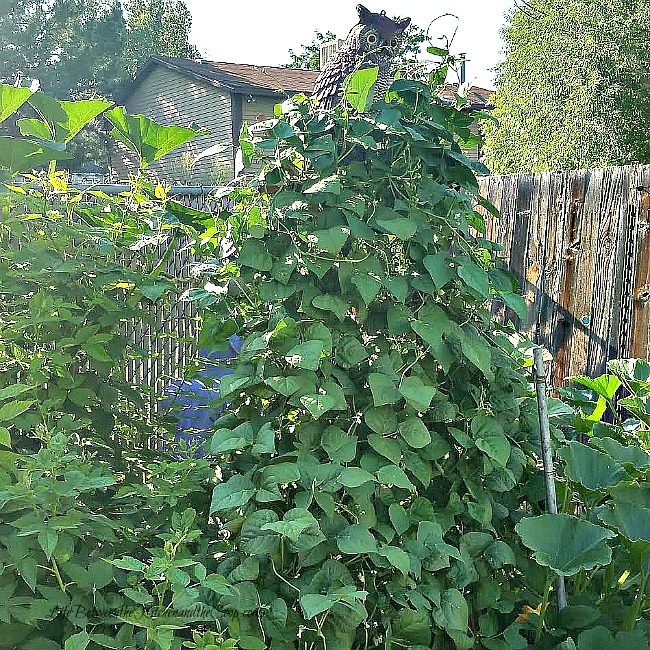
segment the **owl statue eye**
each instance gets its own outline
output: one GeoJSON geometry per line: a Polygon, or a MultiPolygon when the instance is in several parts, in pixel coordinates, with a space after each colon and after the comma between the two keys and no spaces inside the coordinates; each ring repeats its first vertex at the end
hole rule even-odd
{"type": "Polygon", "coordinates": [[[410,17],[392,21],[384,11],[375,14],[359,3],[356,8],[359,19],[350,31],[347,38],[334,55],[328,58],[315,83],[313,97],[319,109],[330,110],[340,105],[345,94],[344,90],[347,77],[364,64],[371,63],[378,68],[377,79],[374,85],[372,95],[368,100],[369,104],[383,99],[394,78],[393,64],[399,53],[404,34],[410,23],[410,17]]]}

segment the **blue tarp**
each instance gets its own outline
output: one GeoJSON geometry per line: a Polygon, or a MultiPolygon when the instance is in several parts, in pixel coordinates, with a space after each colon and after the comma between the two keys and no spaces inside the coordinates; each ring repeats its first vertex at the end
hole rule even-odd
{"type": "MultiPolygon", "coordinates": [[[[173,411],[178,420],[175,438],[176,447],[184,441],[186,449],[195,448],[210,437],[214,423],[223,407],[218,408],[214,406],[219,397],[220,378],[234,371],[232,362],[237,358],[244,340],[233,334],[228,340],[228,347],[222,351],[210,351],[204,348],[199,349],[199,357],[204,361],[206,368],[198,373],[198,378],[190,380],[174,380],[164,391],[167,397],[161,404],[163,409],[173,411]]],[[[197,451],[196,456],[204,456],[205,452],[197,451]]]]}

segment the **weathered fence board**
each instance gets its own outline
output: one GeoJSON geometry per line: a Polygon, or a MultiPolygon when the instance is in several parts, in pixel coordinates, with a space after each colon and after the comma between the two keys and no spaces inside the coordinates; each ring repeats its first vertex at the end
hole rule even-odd
{"type": "Polygon", "coordinates": [[[488,220],[487,236],[503,245],[503,259],[522,284],[527,304],[526,322],[521,324],[535,341],[546,346],[554,354],[553,379],[557,386],[568,376],[585,373],[593,375],[604,371],[607,360],[617,357],[650,357],[650,166],[634,166],[603,169],[479,178],[481,193],[499,208],[502,218],[488,220]]]}

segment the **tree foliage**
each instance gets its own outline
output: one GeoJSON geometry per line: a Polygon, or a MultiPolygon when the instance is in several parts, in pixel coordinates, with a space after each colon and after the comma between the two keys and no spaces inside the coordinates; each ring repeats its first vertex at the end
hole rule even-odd
{"type": "Polygon", "coordinates": [[[336,39],[336,35],[330,31],[323,33],[316,29],[314,38],[310,44],[301,44],[301,50],[297,53],[292,49],[289,50],[289,55],[292,62],[284,65],[288,68],[306,69],[318,71],[320,68],[320,48],[325,43],[336,39]]]}
{"type": "MultiPolygon", "coordinates": [[[[292,61],[284,67],[320,70],[320,49],[323,44],[338,37],[329,30],[324,33],[316,29],[314,38],[310,44],[301,44],[301,50],[297,54],[293,49],[289,49],[289,55],[292,61]]],[[[428,39],[426,31],[414,24],[410,24],[404,32],[400,49],[394,60],[399,68],[412,67],[419,63],[422,46],[428,39]]],[[[394,17],[393,20],[399,21],[401,17],[394,17]]]]}
{"type": "Polygon", "coordinates": [[[127,21],[126,69],[133,74],[151,54],[174,56],[184,58],[197,58],[200,52],[189,40],[192,18],[184,0],[127,0],[125,5],[127,21]]]}
{"type": "Polygon", "coordinates": [[[42,88],[61,99],[78,98],[94,96],[112,97],[151,54],[195,57],[199,52],[188,42],[191,17],[183,0],[129,0],[123,6],[121,0],[57,0],[53,2],[42,0],[1,0],[6,6],[0,14],[0,37],[4,45],[0,57],[0,77],[6,82],[13,83],[16,78],[36,78],[40,80],[42,88]]]}
{"type": "Polygon", "coordinates": [[[535,172],[650,161],[650,141],[643,134],[650,130],[650,30],[650,1],[642,0],[529,0],[512,10],[503,34],[506,45],[504,62],[497,67],[496,117],[500,125],[486,125],[485,163],[496,173],[535,172]]]}

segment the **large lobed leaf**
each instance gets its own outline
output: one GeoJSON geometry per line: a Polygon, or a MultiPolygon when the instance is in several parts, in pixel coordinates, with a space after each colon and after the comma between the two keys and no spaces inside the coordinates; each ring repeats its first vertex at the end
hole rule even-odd
{"type": "Polygon", "coordinates": [[[607,454],[575,441],[572,441],[558,451],[558,455],[565,463],[565,470],[567,477],[590,490],[600,490],[618,485],[627,476],[623,467],[607,454]]]}
{"type": "Polygon", "coordinates": [[[18,124],[21,128],[22,135],[33,135],[58,142],[68,143],[87,125],[94,119],[114,104],[110,101],[98,99],[71,101],[59,101],[39,91],[29,99],[29,103],[37,110],[42,120],[19,120],[18,124]]]}
{"type": "Polygon", "coordinates": [[[15,172],[28,172],[54,160],[69,160],[74,157],[66,151],[65,146],[61,146],[56,143],[44,140],[18,138],[7,136],[0,136],[0,166],[15,172]]]}
{"type": "Polygon", "coordinates": [[[559,575],[572,576],[582,569],[589,570],[597,566],[609,564],[613,555],[605,540],[615,537],[614,533],[600,526],[567,514],[546,514],[535,517],[528,517],[521,520],[515,527],[524,544],[534,552],[533,556],[537,563],[550,568],[559,575]]]}
{"type": "Polygon", "coordinates": [[[0,84],[0,123],[15,113],[29,98],[34,92],[28,88],[17,87],[6,84],[0,84]]]}
{"type": "Polygon", "coordinates": [[[158,159],[184,144],[201,135],[207,134],[208,132],[177,126],[163,126],[143,115],[128,115],[123,107],[117,107],[103,114],[115,126],[111,132],[114,138],[120,141],[129,149],[139,156],[141,167],[145,168],[158,159]]]}

